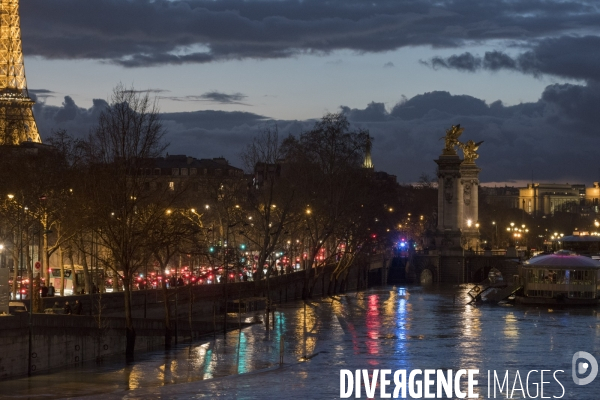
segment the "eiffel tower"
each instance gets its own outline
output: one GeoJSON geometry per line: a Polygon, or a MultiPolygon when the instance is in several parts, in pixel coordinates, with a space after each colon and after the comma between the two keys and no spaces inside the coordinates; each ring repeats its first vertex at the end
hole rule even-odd
{"type": "Polygon", "coordinates": [[[19,8],[19,0],[0,0],[0,145],[14,145],[26,141],[41,142],[41,140],[33,114],[32,108],[35,102],[29,96],[26,83],[21,38],[19,8]]]}

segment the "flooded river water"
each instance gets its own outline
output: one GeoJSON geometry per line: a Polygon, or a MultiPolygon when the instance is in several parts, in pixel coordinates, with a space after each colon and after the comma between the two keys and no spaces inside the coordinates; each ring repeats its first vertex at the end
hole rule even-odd
{"type": "Polygon", "coordinates": [[[267,331],[264,324],[256,324],[241,330],[179,346],[171,351],[158,351],[141,355],[134,363],[127,365],[120,358],[98,365],[94,363],[54,373],[0,383],[0,399],[42,399],[77,398],[100,399],[182,399],[205,398],[260,399],[334,399],[340,397],[340,369],[394,370],[439,369],[444,370],[479,369],[474,391],[481,398],[532,398],[544,380],[544,398],[600,400],[600,377],[588,385],[576,385],[572,378],[572,356],[579,351],[585,351],[600,359],[600,320],[596,309],[560,309],[481,305],[468,305],[467,286],[391,286],[312,301],[305,305],[301,302],[284,304],[275,314],[275,328],[267,331]],[[508,370],[508,384],[494,394],[488,390],[488,373],[496,372],[501,382],[508,370]],[[518,370],[523,390],[510,391],[515,385],[518,370]],[[280,366],[280,341],[284,342],[283,365],[280,366]],[[550,370],[542,378],[540,370],[550,370]]]}

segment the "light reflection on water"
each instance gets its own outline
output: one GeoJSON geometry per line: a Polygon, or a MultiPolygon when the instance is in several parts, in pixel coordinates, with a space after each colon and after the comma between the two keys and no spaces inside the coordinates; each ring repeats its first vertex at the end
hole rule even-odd
{"type": "MultiPolygon", "coordinates": [[[[226,340],[220,337],[182,346],[169,352],[160,351],[142,356],[134,365],[124,365],[119,361],[70,369],[59,373],[0,383],[0,397],[56,398],[89,395],[93,398],[183,398],[221,397],[242,399],[309,398],[336,398],[339,394],[339,369],[392,369],[480,369],[479,385],[475,390],[485,399],[488,370],[522,372],[536,369],[565,370],[560,380],[566,387],[565,399],[597,400],[600,379],[588,386],[576,388],[570,378],[572,354],[577,351],[587,351],[600,358],[600,321],[595,309],[568,310],[468,305],[464,302],[468,286],[443,286],[423,287],[407,286],[383,288],[337,296],[331,299],[316,299],[305,306],[300,302],[283,305],[275,314],[275,327],[267,333],[263,324],[228,333],[226,340]],[[285,341],[285,368],[278,369],[280,339],[285,341]],[[299,362],[306,355],[310,361],[299,362]]],[[[544,395],[561,394],[551,390],[544,395]]]]}

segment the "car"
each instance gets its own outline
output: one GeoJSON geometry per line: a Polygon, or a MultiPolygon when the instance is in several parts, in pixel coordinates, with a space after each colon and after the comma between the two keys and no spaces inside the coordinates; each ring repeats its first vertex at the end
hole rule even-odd
{"type": "Polygon", "coordinates": [[[9,304],[9,313],[14,315],[14,314],[18,313],[27,312],[27,307],[23,302],[17,301],[10,301],[9,304]]]}

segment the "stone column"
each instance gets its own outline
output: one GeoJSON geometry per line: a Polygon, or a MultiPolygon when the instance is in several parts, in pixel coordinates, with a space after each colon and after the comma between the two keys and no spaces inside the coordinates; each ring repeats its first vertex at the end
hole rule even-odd
{"type": "Polygon", "coordinates": [[[440,249],[446,249],[460,247],[460,222],[463,217],[463,190],[460,182],[461,174],[460,168],[462,161],[458,155],[454,154],[443,154],[435,161],[438,165],[438,220],[436,238],[436,247],[440,249]]]}
{"type": "Polygon", "coordinates": [[[463,191],[460,183],[461,173],[460,168],[462,161],[458,155],[442,155],[439,159],[434,161],[438,164],[438,223],[437,227],[439,231],[449,230],[460,230],[460,221],[463,213],[462,204],[463,191]]]}
{"type": "Polygon", "coordinates": [[[479,232],[476,224],[478,221],[478,194],[479,180],[478,176],[481,169],[473,162],[463,162],[460,168],[461,178],[460,180],[461,190],[463,194],[463,217],[460,224],[460,228],[463,233],[463,247],[467,250],[470,246],[474,249],[478,248],[479,237],[479,232]],[[471,226],[468,225],[468,221],[471,221],[471,226]]]}

